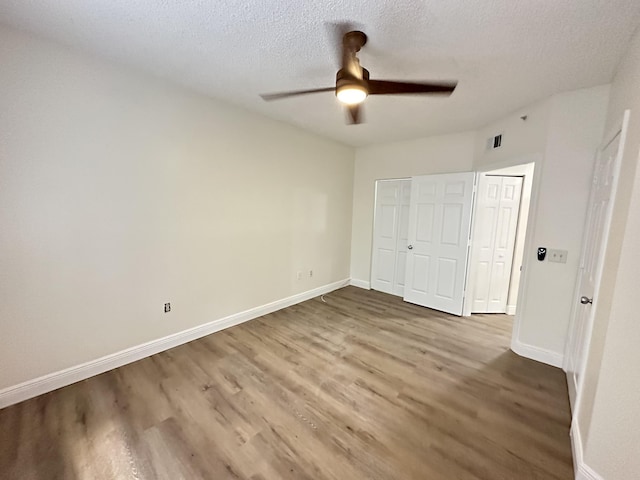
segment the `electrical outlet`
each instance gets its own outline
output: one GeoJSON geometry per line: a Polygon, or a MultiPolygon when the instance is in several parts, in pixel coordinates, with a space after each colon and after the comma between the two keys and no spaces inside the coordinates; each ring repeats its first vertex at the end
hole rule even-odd
{"type": "Polygon", "coordinates": [[[548,252],[547,257],[549,262],[562,263],[566,263],[567,261],[568,251],[564,250],[553,249],[549,249],[548,252]]]}
{"type": "Polygon", "coordinates": [[[308,273],[309,277],[313,277],[313,271],[311,268],[308,273]]]}
{"type": "Polygon", "coordinates": [[[165,303],[164,306],[164,312],[167,313],[171,311],[171,307],[170,303],[165,303]]]}

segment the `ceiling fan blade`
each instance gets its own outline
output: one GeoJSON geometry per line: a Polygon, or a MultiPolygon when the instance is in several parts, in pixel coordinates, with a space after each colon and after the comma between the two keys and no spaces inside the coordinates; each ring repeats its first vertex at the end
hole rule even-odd
{"type": "Polygon", "coordinates": [[[401,82],[382,80],[368,80],[368,91],[369,95],[402,94],[435,94],[450,95],[457,86],[457,82],[435,82],[423,83],[401,82]]]}
{"type": "Polygon", "coordinates": [[[335,92],[335,87],[327,87],[323,88],[304,90],[284,92],[271,94],[264,94],[260,95],[265,101],[269,101],[301,95],[317,93],[326,92],[335,92]]]}
{"type": "Polygon", "coordinates": [[[360,104],[356,104],[354,105],[350,105],[346,107],[348,112],[348,120],[350,124],[360,124],[361,122],[361,106],[360,104]]]}

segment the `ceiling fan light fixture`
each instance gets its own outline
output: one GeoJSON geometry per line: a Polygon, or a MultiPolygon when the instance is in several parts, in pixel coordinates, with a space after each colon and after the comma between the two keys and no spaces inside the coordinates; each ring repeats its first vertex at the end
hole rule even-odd
{"type": "Polygon", "coordinates": [[[350,84],[352,85],[347,85],[337,88],[336,93],[337,99],[342,103],[346,105],[356,105],[361,103],[367,98],[368,94],[367,90],[363,86],[350,84]]]}

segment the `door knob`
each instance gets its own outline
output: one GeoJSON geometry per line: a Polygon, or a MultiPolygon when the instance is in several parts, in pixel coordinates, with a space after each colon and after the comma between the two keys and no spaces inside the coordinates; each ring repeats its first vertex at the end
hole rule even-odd
{"type": "Polygon", "coordinates": [[[408,245],[408,247],[406,247],[410,250],[414,248],[413,247],[412,245],[408,245]]]}
{"type": "Polygon", "coordinates": [[[592,304],[592,299],[589,298],[585,296],[582,296],[580,299],[580,303],[584,305],[588,304],[592,304]]]}

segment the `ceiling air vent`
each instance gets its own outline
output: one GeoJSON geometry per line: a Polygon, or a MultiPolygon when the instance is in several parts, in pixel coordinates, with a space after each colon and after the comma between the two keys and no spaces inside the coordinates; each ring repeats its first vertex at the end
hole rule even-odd
{"type": "Polygon", "coordinates": [[[490,137],[487,141],[487,150],[491,150],[496,149],[501,147],[502,143],[502,134],[500,134],[493,137],[490,137]]]}

